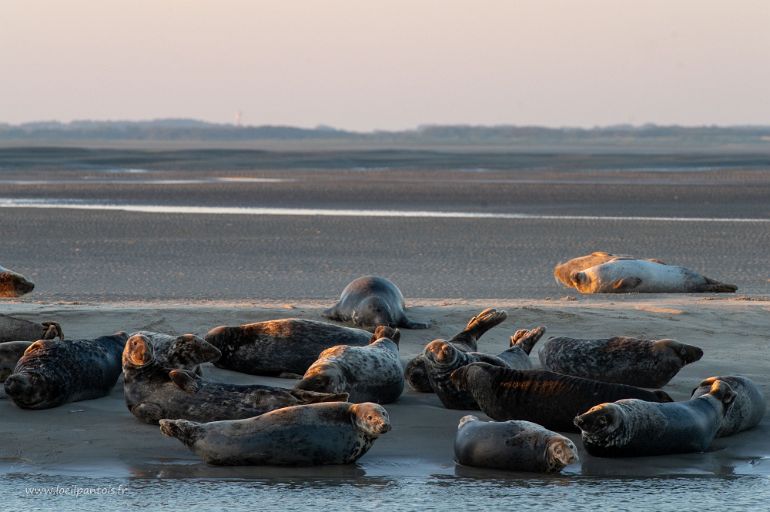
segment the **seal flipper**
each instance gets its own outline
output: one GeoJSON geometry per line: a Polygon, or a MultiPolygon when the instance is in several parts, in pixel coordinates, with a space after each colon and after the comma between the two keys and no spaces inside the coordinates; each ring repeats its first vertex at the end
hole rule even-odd
{"type": "Polygon", "coordinates": [[[546,331],[545,326],[539,326],[530,330],[523,329],[516,331],[514,335],[511,337],[510,346],[512,347],[516,346],[521,348],[528,356],[534,346],[542,337],[546,331]]]}
{"type": "Polygon", "coordinates": [[[489,330],[503,322],[507,317],[507,312],[504,310],[498,310],[494,308],[487,308],[471,319],[466,326],[464,330],[457,334],[449,340],[449,343],[462,343],[466,345],[474,352],[477,348],[477,340],[489,330]]]}
{"type": "Polygon", "coordinates": [[[321,315],[326,318],[333,320],[341,321],[341,319],[338,312],[338,308],[339,302],[333,306],[322,311],[321,315]]]}
{"type": "Polygon", "coordinates": [[[163,410],[158,404],[143,402],[131,407],[130,411],[135,417],[139,418],[147,423],[153,424],[157,424],[163,415],[163,410]]]}
{"type": "Polygon", "coordinates": [[[642,279],[638,277],[627,277],[625,278],[619,279],[613,282],[612,285],[613,290],[618,291],[631,291],[639,285],[642,281],[642,279]]]}
{"type": "Polygon", "coordinates": [[[704,276],[706,283],[700,291],[706,292],[721,293],[734,293],[737,291],[738,287],[735,285],[720,282],[709,278],[704,276]]]}
{"type": "Polygon", "coordinates": [[[349,398],[349,393],[323,393],[299,389],[294,389],[290,390],[291,395],[293,396],[303,404],[330,402],[347,402],[349,398]]]}
{"type": "Polygon", "coordinates": [[[41,324],[44,328],[41,339],[53,339],[57,337],[61,340],[65,339],[64,338],[62,329],[59,323],[55,322],[42,322],[41,324]]]}
{"type": "Polygon", "coordinates": [[[171,379],[179,388],[188,393],[193,394],[199,392],[201,379],[193,371],[174,369],[169,372],[169,376],[171,379]]]}
{"type": "Polygon", "coordinates": [[[415,322],[410,320],[405,316],[403,316],[398,326],[408,329],[426,329],[430,328],[430,323],[415,322]]]}
{"type": "Polygon", "coordinates": [[[178,420],[160,419],[159,422],[161,431],[164,435],[177,438],[187,446],[192,447],[197,440],[205,433],[202,424],[186,420],[178,420]]]}

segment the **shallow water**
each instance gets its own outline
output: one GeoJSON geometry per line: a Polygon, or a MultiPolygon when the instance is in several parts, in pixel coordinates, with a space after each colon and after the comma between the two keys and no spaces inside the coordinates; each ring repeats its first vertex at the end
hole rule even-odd
{"type": "Polygon", "coordinates": [[[441,475],[426,477],[380,477],[305,479],[281,478],[246,480],[223,479],[95,478],[31,475],[17,473],[0,476],[0,492],[5,510],[72,510],[89,511],[128,510],[148,506],[153,509],[194,511],[203,510],[299,510],[311,508],[337,510],[446,510],[468,509],[481,510],[517,509],[550,510],[654,510],[659,511],[696,509],[725,511],[763,508],[770,500],[770,479],[765,476],[641,478],[637,479],[574,477],[469,478],[441,475]],[[86,495],[82,493],[106,493],[86,495]]]}

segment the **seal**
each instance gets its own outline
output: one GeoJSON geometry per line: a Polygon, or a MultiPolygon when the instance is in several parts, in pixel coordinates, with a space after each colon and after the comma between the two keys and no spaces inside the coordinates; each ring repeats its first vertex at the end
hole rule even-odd
{"type": "Polygon", "coordinates": [[[529,352],[545,331],[544,326],[529,331],[521,330],[511,337],[511,347],[499,356],[495,356],[476,352],[463,352],[448,342],[441,340],[435,340],[426,346],[423,353],[423,357],[431,386],[445,407],[451,409],[479,409],[470,391],[457,389],[450,378],[453,371],[463,366],[476,362],[481,362],[497,366],[522,370],[531,369],[532,365],[529,359],[529,352]]]}
{"type": "Polygon", "coordinates": [[[90,339],[64,340],[38,340],[28,347],[17,364],[13,372],[4,383],[6,393],[17,406],[26,409],[44,409],[56,407],[65,403],[98,398],[108,395],[121,373],[121,354],[128,335],[124,332],[119,332],[113,335],[90,339]]]}
{"type": "Polygon", "coordinates": [[[372,333],[359,329],[345,327],[318,321],[290,318],[233,326],[221,326],[212,328],[204,339],[221,351],[221,357],[213,363],[218,367],[254,375],[270,375],[275,376],[284,373],[303,375],[324,349],[337,345],[364,346],[371,341],[372,333]]]}
{"type": "Polygon", "coordinates": [[[591,379],[648,388],[659,388],[665,385],[686,365],[702,359],[703,351],[699,348],[669,339],[653,340],[646,340],[629,337],[616,337],[605,339],[578,339],[566,337],[556,337],[546,341],[541,348],[538,355],[543,368],[558,373],[591,379]]]}
{"type": "Polygon", "coordinates": [[[556,431],[576,431],[573,421],[577,415],[600,403],[614,401],[626,398],[635,398],[655,402],[672,402],[671,398],[663,390],[651,391],[624,385],[603,382],[558,374],[544,370],[517,370],[481,363],[473,363],[453,371],[451,378],[456,387],[462,391],[469,391],[482,411],[494,420],[501,421],[514,419],[531,421],[556,431]]]}
{"type": "Polygon", "coordinates": [[[594,252],[589,255],[578,257],[556,265],[553,274],[556,281],[567,287],[573,287],[571,275],[591,267],[617,259],[635,259],[631,256],[623,255],[618,255],[606,252],[594,252]]]}
{"type": "Polygon", "coordinates": [[[0,382],[4,382],[8,376],[12,374],[16,365],[26,350],[34,342],[28,341],[12,341],[0,343],[0,382]]]}
{"type": "Polygon", "coordinates": [[[0,342],[17,341],[36,341],[40,339],[53,339],[57,337],[63,340],[63,333],[60,325],[55,322],[46,322],[38,323],[6,315],[0,315],[0,342]]]}
{"type": "Polygon", "coordinates": [[[352,404],[343,402],[303,405],[283,408],[249,419],[213,422],[204,424],[183,420],[161,419],[160,424],[161,433],[177,438],[210,465],[265,465],[298,466],[353,463],[368,451],[377,438],[390,430],[390,422],[387,411],[381,405],[370,403],[352,404]]]}
{"type": "Polygon", "coordinates": [[[618,258],[571,274],[570,278],[573,287],[583,294],[602,293],[695,293],[705,292],[730,293],[737,291],[737,286],[720,282],[704,276],[684,267],[665,264],[650,260],[628,259],[618,258]]]}
{"type": "Polygon", "coordinates": [[[149,331],[137,331],[128,338],[140,335],[152,344],[154,357],[162,367],[170,369],[191,369],[198,375],[202,375],[200,364],[217,360],[221,356],[221,352],[215,347],[199,337],[192,334],[177,336],[149,331]]]}
{"type": "Polygon", "coordinates": [[[4,267],[0,266],[0,298],[13,298],[22,296],[33,291],[35,285],[22,275],[4,267]]]}
{"type": "Polygon", "coordinates": [[[598,405],[575,418],[575,425],[580,428],[583,444],[591,455],[602,457],[617,457],[659,455],[672,453],[703,452],[708,449],[722,424],[722,420],[736,396],[725,381],[714,380],[707,394],[684,402],[666,403],[654,403],[633,399],[626,399],[598,405]]]}
{"type": "Polygon", "coordinates": [[[374,276],[364,276],[354,280],[345,287],[337,303],[323,312],[323,316],[333,320],[345,322],[351,322],[355,325],[371,331],[378,325],[384,325],[409,329],[424,329],[429,328],[431,324],[411,321],[405,314],[405,302],[402,293],[394,283],[382,277],[374,276]]]}
{"type": "Polygon", "coordinates": [[[735,399],[732,405],[723,418],[721,425],[717,433],[717,437],[725,437],[753,428],[758,425],[765,413],[766,405],[764,395],[756,384],[748,378],[740,376],[719,376],[708,378],[702,381],[692,394],[692,399],[708,394],[716,381],[726,382],[735,394],[735,399]]]}
{"type": "Polygon", "coordinates": [[[382,404],[394,402],[401,396],[404,388],[404,375],[399,356],[400,331],[386,326],[378,326],[370,344],[364,347],[356,347],[341,345],[330,348],[321,353],[318,360],[311,365],[295,389],[329,393],[349,393],[349,402],[373,402],[382,404]]]}
{"type": "MultiPolygon", "coordinates": [[[[493,308],[487,308],[471,319],[463,330],[453,336],[448,342],[460,350],[468,352],[476,352],[478,339],[490,329],[502,323],[507,317],[507,311],[493,308]]],[[[422,353],[409,361],[405,369],[405,377],[410,387],[419,392],[432,393],[433,389],[428,377],[422,353]]]]}
{"type": "Polygon", "coordinates": [[[486,468],[534,472],[558,472],[566,466],[579,461],[578,452],[573,442],[568,438],[532,422],[511,420],[502,422],[481,422],[476,416],[468,415],[460,419],[454,443],[456,461],[463,465],[486,468]]]}
{"type": "MultiPolygon", "coordinates": [[[[347,394],[332,394],[308,392],[261,385],[233,385],[209,381],[201,378],[192,371],[166,368],[155,356],[153,343],[146,335],[136,334],[127,341],[122,357],[124,380],[124,394],[129,411],[142,421],[155,425],[161,418],[184,419],[203,422],[230,419],[240,419],[260,415],[278,408],[309,403],[347,400],[347,394]]],[[[168,355],[171,360],[177,357],[175,353],[176,348],[172,347],[168,355]]],[[[189,351],[188,344],[197,342],[193,340],[178,348],[189,351]]],[[[205,350],[206,346],[200,346],[199,350],[205,350]]]]}

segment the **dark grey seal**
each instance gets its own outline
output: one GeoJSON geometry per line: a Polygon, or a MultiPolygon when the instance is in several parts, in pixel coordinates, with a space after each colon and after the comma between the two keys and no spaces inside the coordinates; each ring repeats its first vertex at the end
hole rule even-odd
{"type": "Polygon", "coordinates": [[[700,348],[668,339],[656,340],[646,340],[628,337],[615,337],[607,339],[577,339],[566,337],[559,337],[546,340],[538,354],[543,368],[558,373],[591,379],[648,388],[659,388],[665,385],[686,365],[702,359],[703,352],[700,348]]]}
{"type": "Polygon", "coordinates": [[[29,341],[0,342],[0,382],[4,382],[8,376],[12,374],[19,360],[23,355],[26,350],[33,342],[29,341]]]}
{"type": "Polygon", "coordinates": [[[209,464],[216,465],[262,465],[303,466],[329,464],[351,464],[367,452],[378,437],[390,430],[390,421],[386,410],[381,405],[370,403],[354,404],[338,402],[285,407],[250,419],[227,421],[220,421],[202,424],[184,420],[160,420],[160,428],[163,434],[177,438],[209,464]]]}
{"type": "MultiPolygon", "coordinates": [[[[476,352],[478,339],[490,329],[502,323],[507,317],[506,311],[493,308],[487,308],[471,319],[463,330],[452,337],[448,342],[460,350],[468,352],[476,352]]],[[[405,370],[405,378],[410,387],[419,392],[429,393],[433,392],[427,373],[425,362],[421,353],[409,361],[405,370]]]]}
{"type": "Polygon", "coordinates": [[[63,333],[60,325],[55,322],[46,322],[38,323],[6,315],[0,315],[0,342],[17,341],[36,341],[40,339],[53,339],[57,337],[63,339],[63,333]]]}
{"type": "Polygon", "coordinates": [[[134,336],[141,335],[152,344],[154,357],[161,366],[170,369],[189,369],[199,375],[203,375],[199,364],[215,361],[222,355],[219,349],[202,339],[192,334],[185,334],[177,336],[149,331],[138,331],[130,335],[129,339],[134,336]]]}
{"type": "Polygon", "coordinates": [[[451,378],[456,387],[462,391],[469,391],[482,411],[494,420],[501,421],[514,419],[531,421],[552,430],[563,431],[576,431],[573,421],[577,415],[600,403],[614,401],[626,398],[636,398],[656,402],[671,402],[671,398],[663,390],[651,391],[624,385],[603,382],[558,374],[543,370],[517,370],[481,363],[473,363],[454,371],[451,378]]]}
{"type": "MultiPolygon", "coordinates": [[[[205,380],[189,370],[171,369],[165,367],[155,358],[153,344],[145,335],[133,335],[127,342],[122,357],[124,380],[124,393],[128,410],[143,422],[155,424],[162,418],[202,421],[211,421],[246,418],[259,415],[283,407],[318,402],[345,401],[348,394],[327,394],[293,390],[261,385],[232,385],[205,380]]],[[[173,347],[167,356],[172,359],[176,357],[173,347]]],[[[206,350],[206,346],[200,346],[201,352],[206,350]]],[[[180,347],[189,351],[191,347],[180,347]]]]}
{"type": "Polygon", "coordinates": [[[374,276],[364,276],[354,280],[345,287],[338,302],[333,306],[323,312],[323,316],[333,320],[345,322],[351,322],[355,325],[371,331],[378,325],[411,329],[427,329],[431,324],[411,321],[405,314],[405,302],[402,293],[394,283],[385,278],[374,276]]]}
{"type": "Polygon", "coordinates": [[[124,331],[113,335],[100,337],[95,339],[63,340],[38,340],[28,347],[11,375],[6,380],[4,384],[6,393],[18,407],[28,409],[45,409],[59,406],[65,403],[98,398],[106,396],[114,386],[121,372],[121,354],[128,335],[124,331]]]}
{"type": "Polygon", "coordinates": [[[571,440],[532,422],[512,420],[501,422],[492,421],[488,422],[481,421],[475,416],[469,415],[461,418],[455,438],[454,449],[457,462],[464,465],[486,468],[533,472],[558,472],[566,466],[579,461],[577,448],[571,440]]]}
{"type": "Polygon", "coordinates": [[[684,402],[666,403],[654,403],[641,400],[629,399],[597,405],[574,419],[575,425],[580,428],[583,444],[591,455],[603,457],[618,457],[643,456],[706,451],[712,443],[735,396],[729,385],[716,379],[712,384],[707,394],[684,402]]]}
{"type": "Polygon", "coordinates": [[[759,424],[764,415],[766,408],[764,395],[756,384],[748,378],[740,376],[716,376],[703,380],[692,394],[692,399],[703,395],[708,394],[716,381],[726,382],[735,394],[735,400],[723,418],[716,437],[725,437],[753,428],[759,424]]]}
{"type": "Polygon", "coordinates": [[[318,321],[290,318],[233,326],[220,326],[209,331],[205,340],[221,350],[221,356],[214,364],[219,367],[235,371],[256,375],[278,375],[286,373],[302,376],[323,350],[338,345],[365,346],[371,341],[372,333],[364,330],[345,327],[318,321]]]}
{"type": "Polygon", "coordinates": [[[532,365],[529,359],[529,353],[535,344],[545,332],[545,327],[539,327],[530,331],[521,330],[511,337],[511,347],[497,356],[476,352],[465,352],[460,350],[453,345],[443,340],[435,340],[426,346],[423,353],[423,357],[429,380],[432,388],[447,409],[479,409],[470,391],[458,390],[451,379],[452,372],[461,367],[476,362],[481,362],[497,366],[522,370],[531,369],[532,365]]]}
{"type": "Polygon", "coordinates": [[[19,297],[33,291],[35,285],[22,275],[4,267],[0,266],[0,298],[10,298],[19,297]]]}
{"type": "Polygon", "coordinates": [[[312,364],[295,388],[305,390],[329,393],[349,393],[349,402],[373,402],[382,404],[394,402],[401,396],[404,388],[404,375],[399,356],[399,347],[400,331],[386,326],[379,326],[372,337],[373,341],[365,347],[355,347],[343,345],[330,348],[321,353],[318,360],[312,364]]]}

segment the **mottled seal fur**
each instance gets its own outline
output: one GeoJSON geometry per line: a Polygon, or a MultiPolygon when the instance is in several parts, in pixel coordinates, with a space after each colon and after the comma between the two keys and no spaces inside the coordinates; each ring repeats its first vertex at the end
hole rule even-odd
{"type": "Polygon", "coordinates": [[[219,367],[255,375],[279,375],[283,373],[303,375],[324,349],[338,345],[365,346],[371,341],[372,333],[364,330],[345,327],[318,321],[290,318],[233,326],[220,326],[209,331],[204,340],[221,350],[221,356],[214,364],[219,367]]]}
{"type": "Polygon", "coordinates": [[[17,341],[36,341],[40,339],[53,339],[57,337],[63,338],[63,333],[60,325],[55,322],[46,322],[38,323],[6,315],[0,315],[0,342],[17,341]]]}
{"type": "Polygon", "coordinates": [[[4,383],[6,393],[18,407],[28,409],[43,409],[55,407],[65,403],[102,397],[107,395],[116,383],[121,371],[121,354],[128,335],[124,331],[113,335],[90,339],[66,340],[38,340],[28,347],[13,372],[4,383]]]}
{"type": "MultiPolygon", "coordinates": [[[[478,339],[490,329],[502,323],[507,317],[507,311],[493,308],[487,308],[471,319],[463,330],[452,337],[448,342],[460,350],[468,352],[476,352],[478,339]]],[[[433,392],[427,373],[423,354],[421,353],[409,361],[405,369],[405,378],[410,387],[419,392],[429,393],[433,392]]]]}
{"type": "Polygon", "coordinates": [[[481,421],[475,416],[469,415],[461,418],[455,438],[454,445],[455,456],[458,463],[469,466],[517,471],[540,472],[558,472],[566,466],[579,461],[578,452],[573,442],[568,438],[532,422],[512,420],[502,422],[488,421],[481,421]]]}
{"type": "Polygon", "coordinates": [[[385,278],[374,276],[364,276],[354,280],[345,287],[337,303],[323,312],[324,316],[330,319],[345,322],[351,322],[355,325],[372,331],[377,325],[384,325],[409,329],[425,329],[429,327],[428,323],[415,322],[406,317],[404,297],[398,287],[392,282],[385,278]]]}
{"type": "Polygon", "coordinates": [[[529,331],[521,330],[511,337],[511,347],[498,356],[476,352],[465,352],[460,350],[453,345],[443,340],[435,340],[426,346],[423,353],[423,357],[431,386],[445,407],[452,409],[479,409],[470,391],[457,389],[450,378],[453,371],[463,366],[476,362],[482,362],[497,366],[522,370],[531,369],[532,365],[529,359],[529,353],[536,342],[541,338],[545,331],[544,326],[529,331]]]}
{"type": "Polygon", "coordinates": [[[614,401],[626,398],[635,398],[657,402],[671,402],[671,398],[663,390],[652,391],[624,385],[603,382],[558,374],[543,370],[517,370],[481,363],[473,363],[454,371],[451,377],[457,389],[470,392],[481,410],[491,418],[498,421],[515,419],[531,421],[552,430],[563,431],[575,431],[574,417],[600,403],[614,401]]]}
{"type": "Polygon", "coordinates": [[[163,434],[177,438],[209,464],[216,465],[266,465],[299,466],[353,463],[368,451],[378,437],[390,430],[390,421],[386,410],[381,405],[370,403],[354,404],[339,402],[294,406],[276,410],[257,417],[241,420],[215,422],[202,424],[184,420],[161,419],[160,428],[163,434]]]}
{"type": "Polygon", "coordinates": [[[35,285],[24,276],[7,268],[0,266],[0,298],[10,298],[19,297],[33,291],[35,285]]]}
{"type": "Polygon", "coordinates": [[[399,330],[380,325],[375,331],[370,344],[364,347],[355,347],[343,345],[330,348],[321,353],[318,360],[312,364],[295,388],[305,390],[330,393],[350,393],[349,402],[373,402],[382,404],[394,402],[401,396],[404,388],[404,375],[399,356],[399,330]]]}
{"type": "Polygon", "coordinates": [[[200,376],[202,372],[199,365],[205,362],[216,361],[221,355],[220,350],[204,340],[192,334],[177,336],[149,331],[138,331],[130,335],[129,339],[134,336],[141,335],[152,344],[154,357],[162,367],[170,369],[187,369],[192,370],[200,376]]]}
{"type": "MultiPolygon", "coordinates": [[[[154,355],[154,346],[146,336],[139,334],[133,336],[127,341],[122,358],[124,381],[124,393],[128,409],[136,418],[148,423],[157,423],[161,418],[201,421],[211,421],[252,417],[283,407],[310,403],[332,401],[345,401],[348,394],[331,394],[300,391],[261,385],[232,385],[205,380],[189,370],[171,369],[164,367],[154,355]]],[[[173,347],[168,354],[169,358],[177,357],[173,347]]],[[[180,347],[188,352],[191,347],[180,347]]]]}
{"type": "Polygon", "coordinates": [[[648,260],[618,258],[571,274],[570,278],[573,287],[583,294],[602,293],[695,293],[703,292],[730,293],[737,291],[736,285],[722,283],[701,275],[685,267],[670,265],[648,260]]]}
{"type": "Polygon", "coordinates": [[[734,400],[735,394],[724,381],[714,380],[707,394],[684,402],[666,403],[655,403],[632,399],[626,399],[598,405],[575,418],[575,423],[580,429],[583,443],[590,454],[602,457],[620,457],[658,455],[674,453],[703,452],[708,449],[722,424],[722,420],[734,400]]]}
{"type": "Polygon", "coordinates": [[[703,380],[692,394],[692,399],[709,393],[715,381],[726,382],[735,394],[735,400],[723,418],[716,437],[726,437],[753,428],[758,425],[764,415],[766,408],[764,395],[756,384],[748,378],[740,376],[717,376],[703,380]]]}
{"type": "Polygon", "coordinates": [[[538,355],[543,368],[558,373],[591,379],[649,388],[659,388],[665,385],[686,365],[701,359],[703,352],[700,348],[668,339],[656,340],[645,340],[628,337],[615,337],[607,339],[577,339],[566,337],[558,337],[547,340],[540,349],[538,355]]]}

